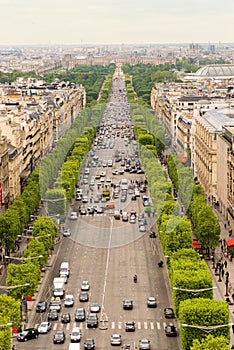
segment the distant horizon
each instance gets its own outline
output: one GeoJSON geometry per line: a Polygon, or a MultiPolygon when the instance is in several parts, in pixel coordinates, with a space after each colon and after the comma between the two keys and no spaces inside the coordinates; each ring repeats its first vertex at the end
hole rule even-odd
{"type": "Polygon", "coordinates": [[[126,43],[82,43],[84,44],[76,43],[54,43],[49,44],[44,43],[26,44],[0,44],[0,48],[4,48],[25,47],[77,47],[84,47],[113,46],[127,46],[125,47],[132,46],[139,47],[160,46],[181,46],[192,45],[190,44],[205,46],[214,45],[218,45],[221,47],[225,45],[227,45],[234,46],[234,41],[232,42],[179,42],[151,43],[136,43],[132,42],[126,43]]]}
{"type": "Polygon", "coordinates": [[[132,43],[136,45],[144,45],[144,43],[170,44],[191,43],[233,43],[233,24],[234,0],[228,0],[223,1],[217,0],[175,0],[147,0],[143,1],[137,0],[98,0],[81,1],[73,0],[42,0],[38,2],[30,0],[0,0],[1,4],[0,19],[1,45],[8,46],[27,46],[92,45],[107,45],[111,44],[128,45],[132,43]]]}

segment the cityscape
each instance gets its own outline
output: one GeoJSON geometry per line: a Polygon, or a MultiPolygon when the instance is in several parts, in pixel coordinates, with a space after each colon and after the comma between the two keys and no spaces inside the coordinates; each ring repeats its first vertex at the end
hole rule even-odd
{"type": "Polygon", "coordinates": [[[135,2],[107,1],[79,3],[74,0],[38,3],[21,0],[9,4],[4,0],[1,6],[0,25],[2,35],[0,46],[0,350],[81,350],[106,350],[114,348],[130,350],[234,350],[234,58],[233,21],[234,3],[230,0],[225,3],[177,0],[135,2]]]}

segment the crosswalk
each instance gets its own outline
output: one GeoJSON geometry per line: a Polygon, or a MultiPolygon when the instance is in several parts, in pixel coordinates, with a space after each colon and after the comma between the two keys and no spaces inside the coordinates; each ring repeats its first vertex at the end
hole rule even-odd
{"type": "MultiPolygon", "coordinates": [[[[173,325],[173,323],[169,322],[149,321],[146,321],[142,322],[135,322],[135,328],[139,330],[159,330],[157,331],[164,330],[164,329],[166,325],[173,325]]],[[[65,324],[58,322],[52,322],[52,329],[53,331],[60,330],[66,330],[68,331],[75,327],[79,327],[81,329],[88,329],[86,322],[72,322],[65,324]]],[[[119,321],[110,321],[106,323],[107,326],[113,330],[124,330],[125,328],[125,322],[119,321]]],[[[38,328],[39,324],[35,324],[35,328],[38,328]]],[[[99,326],[101,323],[101,321],[99,321],[99,326]]]]}

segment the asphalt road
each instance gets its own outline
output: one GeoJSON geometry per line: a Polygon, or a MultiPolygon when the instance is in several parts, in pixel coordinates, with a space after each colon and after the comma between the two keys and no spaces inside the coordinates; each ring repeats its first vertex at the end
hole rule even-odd
{"type": "MultiPolygon", "coordinates": [[[[53,278],[59,274],[59,267],[62,261],[69,261],[71,273],[66,286],[66,292],[74,295],[75,301],[74,306],[65,310],[71,313],[71,323],[63,325],[60,321],[52,321],[52,329],[47,335],[40,335],[38,339],[29,341],[25,343],[17,343],[17,350],[38,349],[53,349],[68,350],[71,330],[75,325],[80,326],[82,332],[81,349],[85,338],[95,338],[96,349],[111,349],[110,342],[111,333],[120,333],[124,344],[134,341],[137,348],[139,339],[146,338],[151,340],[151,350],[180,350],[179,337],[169,338],[165,336],[164,328],[167,323],[177,325],[177,320],[165,320],[163,312],[164,308],[171,305],[169,282],[166,268],[158,268],[157,263],[162,257],[161,248],[157,238],[150,238],[148,231],[154,224],[153,213],[149,217],[145,215],[147,221],[145,234],[139,231],[138,220],[133,224],[114,219],[112,210],[119,209],[129,212],[134,209],[138,215],[144,212],[142,195],[135,201],[130,200],[132,196],[128,194],[126,202],[121,202],[119,198],[113,200],[115,209],[106,211],[102,214],[79,216],[77,220],[69,220],[70,211],[78,211],[80,201],[74,201],[69,209],[66,224],[71,230],[71,237],[64,237],[61,243],[56,249],[56,260],[50,268],[49,275],[46,285],[42,285],[41,299],[49,300],[52,295],[53,284],[53,278]],[[73,320],[76,307],[85,307],[87,313],[91,302],[98,302],[102,308],[99,314],[99,327],[95,329],[87,329],[85,322],[77,323],[73,320]],[[79,302],[79,294],[82,280],[88,280],[90,284],[89,302],[79,302]],[[53,345],[53,335],[56,330],[63,330],[66,334],[66,343],[59,345],[53,345]],[[125,321],[135,320],[136,326],[136,332],[125,332],[125,321]],[[156,296],[158,303],[157,308],[147,308],[146,300],[150,296],[156,296]],[[123,310],[122,303],[125,298],[133,300],[133,310],[123,310]],[[133,277],[136,273],[138,277],[138,283],[133,283],[133,277]]],[[[115,137],[113,149],[105,148],[95,149],[95,154],[102,160],[113,159],[112,167],[91,167],[88,181],[100,171],[106,171],[106,178],[110,178],[113,184],[126,177],[130,181],[144,181],[144,174],[135,174],[113,175],[112,172],[114,167],[121,168],[120,164],[114,163],[114,156],[116,149],[123,151],[122,157],[130,155],[135,151],[135,147],[131,142],[126,145],[125,138],[115,137]]],[[[120,80],[115,83],[114,91],[103,120],[107,123],[113,124],[117,114],[120,121],[127,119],[131,124],[125,104],[125,114],[121,114],[123,103],[126,99],[123,93],[119,94],[119,87],[123,88],[123,82],[120,80]],[[114,105],[117,100],[120,106],[114,105]]],[[[96,186],[99,180],[95,180],[95,185],[92,192],[88,184],[82,186],[84,192],[88,197],[88,203],[83,204],[87,207],[93,204],[94,197],[101,190],[96,186]]],[[[47,314],[34,314],[31,326],[37,327],[42,320],[46,320],[47,314]]],[[[98,205],[106,206],[106,203],[99,203],[98,205]]],[[[85,167],[91,159],[88,158],[85,167]]]]}

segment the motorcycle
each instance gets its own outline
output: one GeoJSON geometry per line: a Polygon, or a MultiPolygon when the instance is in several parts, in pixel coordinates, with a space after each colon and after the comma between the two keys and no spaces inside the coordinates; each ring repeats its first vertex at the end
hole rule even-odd
{"type": "Polygon", "coordinates": [[[137,275],[134,275],[133,278],[134,283],[137,283],[137,275]]]}
{"type": "Polygon", "coordinates": [[[161,261],[158,263],[158,267],[161,268],[163,267],[163,261],[161,261]]]}

